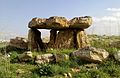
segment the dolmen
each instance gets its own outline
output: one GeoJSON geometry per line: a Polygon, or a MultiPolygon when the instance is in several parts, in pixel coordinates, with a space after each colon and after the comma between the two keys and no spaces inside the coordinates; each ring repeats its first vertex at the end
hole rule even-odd
{"type": "Polygon", "coordinates": [[[87,46],[90,46],[88,38],[86,33],[85,30],[86,29],[92,25],[92,17],[88,16],[80,17],[76,17],[72,18],[74,19],[68,20],[64,17],[52,16],[54,17],[46,18],[34,18],[30,21],[28,25],[29,29],[28,36],[28,47],[30,51],[40,51],[44,50],[48,48],[62,49],[79,48],[83,48],[87,46]],[[42,39],[41,38],[41,34],[40,29],[46,29],[50,30],[50,39],[48,43],[43,43],[42,39]]]}

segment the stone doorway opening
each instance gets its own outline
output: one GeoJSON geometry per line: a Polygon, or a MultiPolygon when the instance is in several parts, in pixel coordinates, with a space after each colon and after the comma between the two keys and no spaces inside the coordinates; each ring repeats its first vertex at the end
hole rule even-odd
{"type": "Polygon", "coordinates": [[[50,30],[48,29],[37,29],[41,32],[41,36],[43,43],[49,43],[50,39],[50,30]]]}

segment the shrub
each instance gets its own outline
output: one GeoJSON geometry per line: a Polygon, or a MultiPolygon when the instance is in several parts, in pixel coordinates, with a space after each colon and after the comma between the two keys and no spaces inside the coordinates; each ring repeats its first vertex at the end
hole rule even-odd
{"type": "Polygon", "coordinates": [[[19,54],[15,51],[14,50],[10,56],[10,61],[11,63],[15,63],[18,62],[18,56],[19,54]]]}
{"type": "Polygon", "coordinates": [[[51,65],[47,64],[42,64],[44,65],[39,65],[38,68],[37,68],[32,72],[35,73],[36,73],[40,76],[52,76],[54,73],[51,67],[51,65]]]}

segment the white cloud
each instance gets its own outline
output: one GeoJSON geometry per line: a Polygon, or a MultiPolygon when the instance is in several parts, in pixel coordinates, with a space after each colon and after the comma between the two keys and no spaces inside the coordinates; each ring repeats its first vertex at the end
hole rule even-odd
{"type": "Polygon", "coordinates": [[[115,12],[120,11],[120,8],[109,8],[105,9],[108,11],[112,11],[115,12]]]}
{"type": "Polygon", "coordinates": [[[94,17],[93,18],[93,22],[92,26],[88,29],[89,33],[94,34],[105,35],[103,34],[108,35],[120,35],[120,30],[119,32],[120,28],[120,8],[109,8],[106,10],[111,11],[113,11],[109,14],[111,15],[106,15],[99,17],[98,16],[94,17]]]}
{"type": "Polygon", "coordinates": [[[95,22],[99,22],[102,21],[100,22],[105,21],[112,21],[113,22],[118,20],[118,18],[114,16],[104,16],[102,17],[93,17],[93,21],[95,22]]]}
{"type": "Polygon", "coordinates": [[[116,12],[112,14],[114,17],[120,17],[120,12],[116,12]]]}

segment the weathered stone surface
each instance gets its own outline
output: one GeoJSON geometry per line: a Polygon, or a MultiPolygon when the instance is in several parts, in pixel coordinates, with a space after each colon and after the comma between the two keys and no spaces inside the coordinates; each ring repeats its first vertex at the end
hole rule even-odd
{"type": "Polygon", "coordinates": [[[92,18],[90,16],[87,16],[83,17],[76,17],[72,19],[69,21],[70,25],[70,28],[80,28],[85,29],[89,27],[90,25],[91,27],[92,22],[92,18]]]}
{"type": "Polygon", "coordinates": [[[58,28],[56,29],[69,27],[67,19],[64,17],[52,16],[54,17],[50,17],[50,18],[46,20],[46,25],[51,26],[53,28],[58,28]]]}
{"type": "Polygon", "coordinates": [[[53,46],[50,47],[54,48],[68,48],[66,49],[71,48],[83,48],[89,46],[90,46],[89,41],[85,32],[83,29],[73,29],[75,30],[71,29],[67,30],[68,29],[64,30],[59,30],[59,31],[56,37],[56,40],[54,40],[55,38],[51,40],[52,42],[50,43],[53,43],[53,46]],[[55,41],[52,41],[53,40],[55,41]]]}
{"type": "Polygon", "coordinates": [[[90,45],[87,35],[83,29],[79,29],[81,30],[77,30],[77,34],[76,32],[77,36],[77,40],[78,48],[83,48],[89,46],[90,46],[90,45]]]}
{"type": "Polygon", "coordinates": [[[47,27],[45,22],[46,20],[46,18],[34,18],[29,22],[28,27],[31,28],[50,28],[48,27],[47,27]]]}
{"type": "Polygon", "coordinates": [[[28,40],[24,38],[20,37],[16,37],[15,39],[10,39],[10,40],[9,46],[11,46],[22,49],[26,49],[27,51],[28,47],[28,40]]]}
{"type": "Polygon", "coordinates": [[[49,47],[54,47],[54,46],[56,39],[57,34],[57,30],[53,29],[50,31],[50,36],[49,47]]]}
{"type": "Polygon", "coordinates": [[[114,53],[114,56],[115,60],[119,61],[120,63],[120,49],[118,52],[114,53]]]}
{"type": "Polygon", "coordinates": [[[37,55],[35,59],[35,63],[39,64],[52,63],[59,62],[67,60],[69,60],[69,56],[65,54],[43,54],[41,55],[37,55]]]}
{"type": "Polygon", "coordinates": [[[30,51],[38,51],[45,50],[45,46],[42,41],[41,36],[41,32],[39,30],[35,29],[30,29],[29,32],[28,36],[28,40],[29,44],[28,42],[28,47],[30,51]]]}
{"type": "Polygon", "coordinates": [[[35,63],[39,64],[43,64],[51,62],[53,62],[55,59],[53,54],[44,54],[40,55],[37,55],[35,59],[35,63]]]}
{"type": "Polygon", "coordinates": [[[60,49],[65,48],[73,48],[74,46],[74,37],[73,39],[74,32],[69,29],[70,30],[59,30],[59,31],[56,38],[55,43],[55,48],[62,48],[60,49]]]}
{"type": "Polygon", "coordinates": [[[69,56],[66,54],[54,54],[55,60],[55,62],[59,62],[67,60],[69,60],[69,56]]]}
{"type": "Polygon", "coordinates": [[[67,29],[71,28],[72,29],[77,29],[75,28],[79,29],[80,28],[85,29],[89,27],[92,23],[92,18],[90,16],[80,17],[76,17],[72,19],[69,21],[64,17],[52,16],[54,17],[47,18],[49,19],[43,18],[34,18],[29,22],[28,27],[31,28],[47,29],[67,29]]]}
{"type": "Polygon", "coordinates": [[[106,50],[92,47],[85,47],[87,48],[83,48],[81,49],[71,53],[70,56],[73,57],[78,57],[79,59],[89,61],[89,62],[100,63],[104,60],[109,56],[109,54],[106,50]]]}
{"type": "Polygon", "coordinates": [[[29,52],[24,52],[24,53],[18,56],[19,61],[21,62],[25,62],[32,61],[33,60],[33,56],[31,51],[27,51],[29,52]]]}

